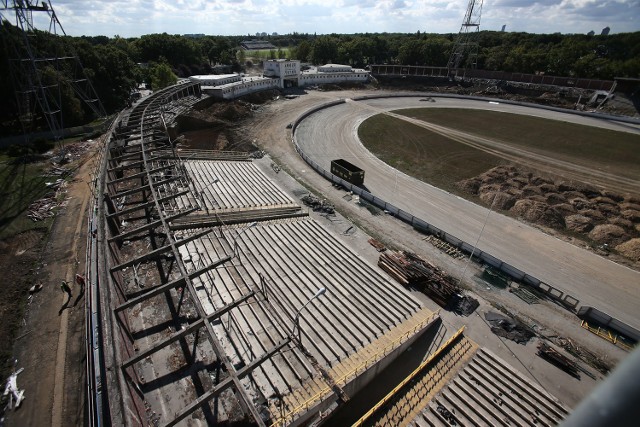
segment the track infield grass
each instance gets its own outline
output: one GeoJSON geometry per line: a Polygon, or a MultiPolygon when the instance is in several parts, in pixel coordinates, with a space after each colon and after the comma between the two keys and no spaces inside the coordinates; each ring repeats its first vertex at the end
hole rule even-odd
{"type": "MultiPolygon", "coordinates": [[[[640,135],[603,129],[540,118],[500,112],[464,109],[415,108],[393,111],[399,114],[521,147],[557,159],[615,173],[622,176],[637,179],[640,175],[640,135]]],[[[455,186],[456,182],[476,176],[491,168],[508,162],[501,158],[462,144],[418,126],[384,114],[379,114],[364,121],[357,130],[361,141],[374,155],[394,167],[411,176],[451,192],[460,193],[455,186]]]]}

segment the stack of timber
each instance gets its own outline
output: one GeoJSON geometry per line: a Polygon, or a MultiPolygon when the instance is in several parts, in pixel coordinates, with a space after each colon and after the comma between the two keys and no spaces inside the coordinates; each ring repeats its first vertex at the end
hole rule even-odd
{"type": "Polygon", "coordinates": [[[574,361],[563,355],[552,347],[541,341],[538,346],[538,350],[537,354],[544,359],[573,376],[580,380],[579,367],[574,361]]]}
{"type": "Polygon", "coordinates": [[[453,296],[461,293],[461,290],[446,273],[434,265],[415,254],[405,251],[388,251],[381,254],[379,258],[378,265],[402,285],[420,290],[442,307],[446,307],[453,296]]]}

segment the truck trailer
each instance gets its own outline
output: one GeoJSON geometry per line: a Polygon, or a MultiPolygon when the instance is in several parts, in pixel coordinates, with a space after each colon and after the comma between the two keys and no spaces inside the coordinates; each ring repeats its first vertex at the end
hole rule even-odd
{"type": "Polygon", "coordinates": [[[331,172],[332,174],[341,178],[344,180],[357,186],[362,186],[364,181],[364,176],[365,172],[361,169],[349,162],[343,159],[337,159],[331,161],[331,172]]]}

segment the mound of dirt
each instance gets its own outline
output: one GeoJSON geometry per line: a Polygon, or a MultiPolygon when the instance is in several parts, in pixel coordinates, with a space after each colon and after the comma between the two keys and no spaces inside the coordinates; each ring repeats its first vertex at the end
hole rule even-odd
{"type": "Polygon", "coordinates": [[[640,238],[634,238],[615,247],[616,251],[617,251],[622,255],[628,258],[637,262],[640,262],[640,238]]]}
{"type": "Polygon", "coordinates": [[[538,222],[542,218],[544,214],[547,209],[547,205],[545,203],[528,199],[524,199],[516,202],[510,211],[517,216],[522,218],[527,221],[532,222],[538,222]]]}
{"type": "Polygon", "coordinates": [[[481,185],[481,181],[477,178],[472,178],[470,179],[464,180],[456,183],[455,185],[460,189],[465,192],[476,196],[481,185]]]}
{"type": "Polygon", "coordinates": [[[488,205],[493,206],[494,209],[503,210],[508,210],[512,208],[516,202],[516,198],[504,192],[489,191],[487,192],[482,192],[480,195],[480,199],[488,205]]]}
{"type": "Polygon", "coordinates": [[[628,209],[621,212],[621,216],[624,218],[629,220],[633,222],[640,222],[640,210],[630,209],[628,209]]]}
{"type": "Polygon", "coordinates": [[[629,239],[629,236],[622,227],[616,225],[610,224],[601,224],[594,227],[592,231],[589,233],[589,237],[593,240],[599,243],[607,244],[613,246],[618,245],[629,239]]]}
{"type": "Polygon", "coordinates": [[[594,226],[591,219],[583,215],[577,214],[565,217],[565,223],[568,230],[578,233],[587,233],[592,230],[594,226]]]}
{"type": "Polygon", "coordinates": [[[562,203],[558,204],[555,204],[549,208],[563,217],[566,217],[575,214],[576,212],[575,208],[571,205],[567,203],[562,203]]]}

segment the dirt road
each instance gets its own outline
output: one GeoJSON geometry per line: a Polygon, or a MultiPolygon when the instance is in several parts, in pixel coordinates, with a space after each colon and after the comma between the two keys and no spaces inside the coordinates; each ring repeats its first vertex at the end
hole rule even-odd
{"type": "Polygon", "coordinates": [[[74,426],[84,424],[85,368],[84,293],[74,281],[75,273],[83,273],[86,236],[87,207],[91,196],[88,185],[92,165],[90,161],[97,144],[79,160],[80,166],[67,191],[68,204],[58,214],[44,249],[39,280],[44,286],[42,291],[34,295],[26,316],[23,330],[17,334],[24,337],[16,342],[14,352],[18,367],[24,367],[24,371],[18,376],[18,386],[25,391],[25,399],[17,411],[7,413],[6,426],[74,426]],[[59,286],[63,279],[71,285],[72,297],[68,299],[59,286]]]}

